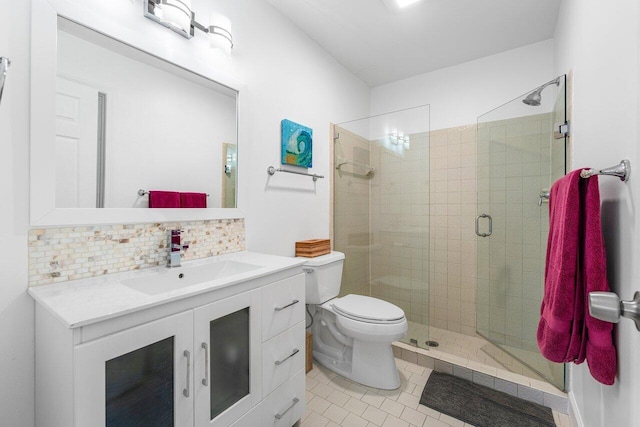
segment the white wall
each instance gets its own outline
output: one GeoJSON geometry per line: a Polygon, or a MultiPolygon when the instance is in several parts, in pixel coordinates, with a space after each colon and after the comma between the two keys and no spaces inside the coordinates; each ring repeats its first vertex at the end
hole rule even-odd
{"type": "MultiPolygon", "coordinates": [[[[236,46],[230,59],[221,58],[206,47],[208,41],[203,36],[189,42],[145,19],[135,20],[128,15],[142,16],[142,0],[117,0],[106,2],[95,0],[74,0],[68,3],[112,17],[124,26],[133,23],[132,36],[141,37],[154,33],[160,50],[174,48],[171,55],[180,56],[179,46],[188,42],[202,47],[202,66],[216,67],[246,83],[246,96],[240,101],[249,104],[249,117],[242,117],[249,125],[249,137],[240,148],[240,185],[249,187],[249,199],[244,201],[247,215],[247,245],[249,249],[284,255],[293,255],[295,240],[329,236],[329,123],[368,115],[369,88],[349,73],[262,0],[221,0],[213,3],[202,0],[193,1],[194,9],[205,22],[212,7],[228,15],[233,23],[236,46]],[[267,165],[279,166],[280,157],[280,120],[287,117],[314,129],[314,172],[328,176],[314,186],[311,179],[289,174],[278,174],[268,180],[267,165]]],[[[0,0],[0,56],[9,56],[13,62],[4,99],[0,105],[0,191],[1,197],[0,222],[3,226],[3,254],[0,258],[0,388],[0,424],[23,427],[34,424],[34,331],[33,304],[27,294],[27,247],[29,180],[29,129],[30,1],[0,0]]]]}
{"type": "Polygon", "coordinates": [[[291,256],[295,254],[294,241],[329,237],[329,201],[330,193],[329,146],[329,124],[369,115],[369,89],[365,84],[348,73],[313,42],[296,30],[266,2],[227,0],[223,4],[229,8],[225,10],[233,22],[238,44],[237,60],[248,88],[251,127],[249,138],[250,148],[239,147],[241,167],[240,186],[249,185],[246,233],[248,249],[281,255],[291,256]],[[282,173],[269,177],[266,170],[269,165],[280,166],[280,122],[283,117],[313,128],[313,168],[309,171],[326,177],[314,183],[311,178],[282,173]]]}
{"type": "Polygon", "coordinates": [[[34,424],[34,313],[32,299],[26,294],[27,284],[27,249],[29,170],[29,58],[29,24],[30,4],[26,1],[0,0],[0,56],[8,56],[12,62],[0,108],[0,192],[1,196],[0,223],[2,227],[2,255],[0,261],[0,424],[10,426],[29,426],[34,424]]]}
{"type": "Polygon", "coordinates": [[[379,114],[424,104],[431,104],[431,130],[441,129],[476,123],[478,116],[556,77],[553,71],[553,40],[548,40],[520,48],[388,84],[373,88],[371,92],[371,114],[379,114]]]}
{"type": "MultiPolygon", "coordinates": [[[[636,0],[621,0],[614,2],[604,2],[596,0],[562,0],[555,40],[555,74],[564,73],[574,69],[573,119],[572,127],[573,169],[585,166],[606,167],[614,165],[624,158],[631,160],[632,170],[640,165],[638,146],[640,117],[639,94],[640,8],[636,0]]],[[[640,395],[640,369],[637,362],[640,351],[640,335],[631,321],[624,319],[615,328],[616,342],[618,353],[618,374],[615,385],[611,387],[601,385],[592,379],[585,365],[571,367],[571,392],[584,427],[627,426],[636,425],[640,395]]],[[[630,182],[625,184],[614,178],[601,177],[600,184],[602,202],[603,230],[606,244],[610,285],[623,299],[632,299],[634,291],[640,291],[640,227],[640,187],[637,174],[632,173],[630,182]]]]}

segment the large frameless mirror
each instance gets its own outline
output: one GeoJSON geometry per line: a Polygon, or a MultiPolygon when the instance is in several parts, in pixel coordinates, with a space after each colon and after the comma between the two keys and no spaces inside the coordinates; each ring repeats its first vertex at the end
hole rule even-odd
{"type": "Polygon", "coordinates": [[[55,225],[93,223],[188,220],[241,217],[238,207],[238,122],[240,85],[233,81],[218,82],[201,70],[192,71],[189,63],[176,64],[124,41],[121,34],[111,34],[82,21],[82,16],[61,16],[57,10],[39,7],[48,0],[34,0],[34,41],[48,39],[33,56],[31,191],[33,225],[55,225]],[[149,193],[153,190],[206,194],[206,209],[149,209],[149,193]]]}

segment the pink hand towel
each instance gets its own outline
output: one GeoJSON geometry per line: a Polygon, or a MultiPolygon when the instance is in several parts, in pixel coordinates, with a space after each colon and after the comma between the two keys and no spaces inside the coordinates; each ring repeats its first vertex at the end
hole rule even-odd
{"type": "Polygon", "coordinates": [[[149,208],[180,208],[180,193],[176,192],[164,191],[149,191],[149,208]]]}
{"type": "Polygon", "coordinates": [[[207,197],[206,193],[200,193],[184,192],[180,194],[180,207],[185,208],[207,208],[207,197]]]}
{"type": "Polygon", "coordinates": [[[558,180],[552,187],[550,197],[550,224],[545,271],[545,287],[537,336],[540,352],[548,359],[555,362],[569,362],[582,363],[586,357],[592,377],[605,384],[613,384],[616,372],[616,355],[612,340],[612,324],[592,318],[588,313],[588,292],[609,289],[606,277],[606,259],[601,229],[599,193],[597,176],[587,179],[580,178],[580,169],[558,180]]]}

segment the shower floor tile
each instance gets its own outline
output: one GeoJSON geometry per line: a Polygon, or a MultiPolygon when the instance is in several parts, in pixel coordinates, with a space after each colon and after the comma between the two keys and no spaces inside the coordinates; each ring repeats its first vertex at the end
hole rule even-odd
{"type": "MultiPolygon", "coordinates": [[[[543,377],[509,354],[480,336],[470,336],[409,321],[409,327],[406,338],[403,342],[408,343],[410,338],[417,339],[419,347],[440,352],[472,362],[478,363],[493,368],[505,370],[541,381],[545,381],[543,377]],[[428,340],[438,342],[438,347],[427,347],[425,343],[428,340]]],[[[507,347],[508,351],[512,352],[539,372],[551,378],[552,376],[548,363],[541,359],[540,355],[530,351],[507,347]]]]}
{"type": "MultiPolygon", "coordinates": [[[[370,427],[382,426],[449,427],[474,427],[459,420],[419,404],[419,399],[425,384],[432,370],[404,360],[396,359],[402,386],[397,390],[391,391],[362,386],[354,383],[315,363],[313,368],[306,376],[306,397],[307,409],[298,425],[300,427],[324,427],[347,426],[370,427]],[[360,390],[355,394],[353,390],[360,390]]],[[[554,418],[557,427],[572,427],[569,418],[566,414],[553,411],[554,418]]]]}

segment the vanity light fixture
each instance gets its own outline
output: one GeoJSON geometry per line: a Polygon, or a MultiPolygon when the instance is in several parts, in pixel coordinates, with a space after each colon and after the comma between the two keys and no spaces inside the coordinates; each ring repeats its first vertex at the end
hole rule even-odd
{"type": "Polygon", "coordinates": [[[226,16],[212,12],[210,19],[210,25],[208,29],[211,47],[222,50],[229,54],[233,46],[233,39],[231,31],[231,22],[226,16]]]}
{"type": "Polygon", "coordinates": [[[211,15],[211,26],[204,26],[195,20],[195,13],[191,9],[191,0],[144,0],[144,16],[166,27],[188,39],[194,37],[195,33],[195,28],[210,35],[211,43],[211,47],[221,49],[230,54],[233,43],[233,37],[231,31],[231,22],[227,17],[215,13],[211,15]]]}

